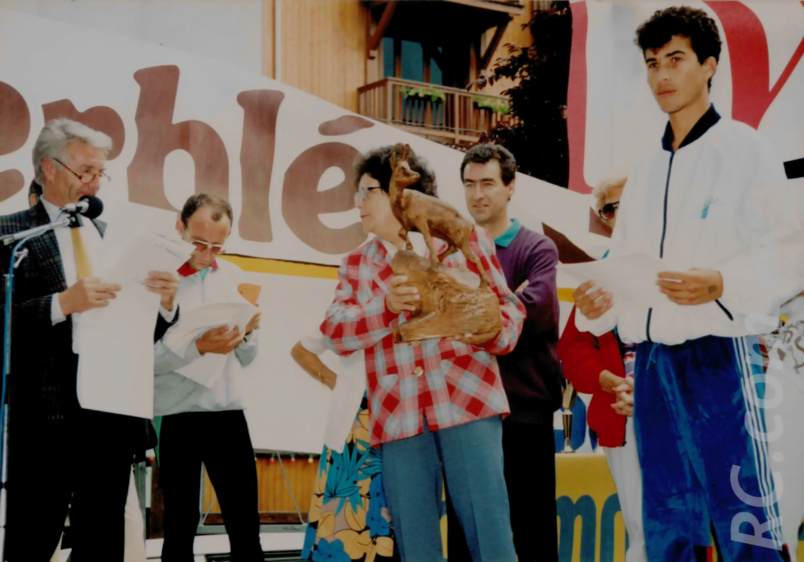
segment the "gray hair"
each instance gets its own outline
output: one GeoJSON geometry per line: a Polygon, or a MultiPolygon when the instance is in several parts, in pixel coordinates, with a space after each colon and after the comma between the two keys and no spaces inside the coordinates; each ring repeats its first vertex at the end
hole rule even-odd
{"type": "Polygon", "coordinates": [[[601,181],[593,191],[592,194],[595,199],[595,210],[597,211],[602,207],[607,195],[611,193],[614,189],[623,189],[627,181],[627,177],[616,177],[614,178],[609,178],[601,181]]]}
{"type": "Polygon", "coordinates": [[[67,146],[74,141],[79,141],[98,149],[108,156],[113,147],[112,139],[106,134],[95,130],[81,123],[65,118],[59,118],[47,122],[37,138],[33,151],[32,157],[35,173],[35,179],[40,185],[44,185],[44,176],[42,168],[44,158],[55,158],[62,159],[62,155],[67,146]]]}

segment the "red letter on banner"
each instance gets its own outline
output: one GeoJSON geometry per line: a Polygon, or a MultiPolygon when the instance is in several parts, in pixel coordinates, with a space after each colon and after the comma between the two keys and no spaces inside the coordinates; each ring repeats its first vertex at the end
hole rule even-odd
{"type": "Polygon", "coordinates": [[[587,7],[585,2],[571,2],[570,6],[572,14],[572,25],[573,29],[571,46],[569,84],[567,100],[567,124],[569,168],[568,189],[581,193],[591,193],[592,189],[585,181],[584,168],[586,133],[587,87],[587,71],[586,56],[588,21],[587,7]]]}
{"type": "Polygon", "coordinates": [[[804,54],[804,38],[800,43],[774,86],[770,87],[768,46],[765,32],[760,21],[751,9],[740,2],[709,1],[705,3],[716,13],[725,33],[730,55],[732,79],[732,118],[758,128],[764,114],[779,92],[804,54]]]}
{"type": "Polygon", "coordinates": [[[175,66],[159,66],[136,71],[134,77],[141,89],[135,120],[138,132],[138,143],[135,155],[128,169],[129,201],[169,210],[173,210],[164,193],[163,171],[166,155],[175,150],[185,150],[193,157],[195,171],[195,190],[228,199],[228,181],[229,171],[228,158],[222,138],[207,124],[196,120],[172,123],[180,70],[175,66]]]}
{"type": "Polygon", "coordinates": [[[242,205],[240,218],[238,224],[240,237],[245,240],[264,242],[272,242],[272,235],[269,202],[269,197],[275,148],[277,114],[284,95],[281,91],[257,90],[239,93],[237,100],[244,110],[244,120],[240,159],[242,180],[242,205]]]}
{"type": "Polygon", "coordinates": [[[336,254],[347,252],[360,245],[367,238],[360,224],[356,223],[342,229],[334,230],[323,224],[318,217],[319,214],[346,211],[354,207],[354,190],[352,186],[352,164],[357,152],[352,146],[341,143],[323,143],[304,151],[290,166],[285,175],[282,197],[282,213],[287,224],[298,238],[307,245],[323,253],[336,254]],[[332,167],[339,167],[346,176],[344,182],[333,188],[322,192],[318,192],[318,183],[325,171],[332,167]]]}
{"type": "MultiPolygon", "coordinates": [[[[0,81],[0,132],[0,155],[9,154],[22,147],[27,140],[30,130],[30,114],[25,100],[17,90],[4,82],[0,81]]],[[[0,201],[4,201],[21,190],[24,186],[24,178],[22,173],[17,169],[0,171],[0,201]]]]}

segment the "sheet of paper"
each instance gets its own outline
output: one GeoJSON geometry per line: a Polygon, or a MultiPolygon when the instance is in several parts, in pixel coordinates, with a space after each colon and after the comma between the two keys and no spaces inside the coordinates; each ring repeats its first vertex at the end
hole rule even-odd
{"type": "Polygon", "coordinates": [[[595,280],[597,288],[605,288],[614,294],[614,303],[646,308],[666,304],[669,298],[661,292],[656,284],[659,272],[686,270],[669,264],[664,260],[642,254],[632,254],[576,264],[559,264],[558,268],[564,275],[571,278],[578,285],[589,280],[595,280]]]}
{"type": "Polygon", "coordinates": [[[97,275],[107,282],[125,285],[131,282],[143,284],[149,271],[170,271],[175,272],[190,256],[194,250],[193,246],[178,237],[153,232],[138,235],[126,245],[124,251],[120,252],[118,248],[104,245],[102,267],[95,270],[97,275]]]}
{"type": "MultiPolygon", "coordinates": [[[[246,325],[259,310],[244,299],[240,302],[212,303],[186,311],[182,310],[180,321],[167,332],[162,341],[168,348],[181,357],[186,356],[189,345],[193,344],[197,338],[210,329],[227,326],[230,330],[237,326],[241,333],[245,333],[246,325]]],[[[210,388],[220,379],[226,366],[228,355],[209,353],[176,371],[198,383],[210,388]]]]}
{"type": "Polygon", "coordinates": [[[362,350],[347,357],[338,357],[332,353],[327,353],[328,363],[337,375],[336,385],[332,393],[329,416],[325,431],[324,442],[330,448],[338,452],[342,452],[353,421],[348,421],[348,415],[344,415],[344,412],[358,412],[366,386],[366,373],[364,357],[362,350]]]}
{"type": "Polygon", "coordinates": [[[103,244],[101,265],[95,266],[95,273],[105,281],[120,284],[122,288],[107,307],[89,310],[79,315],[74,336],[74,349],[79,355],[77,390],[80,404],[85,408],[146,418],[153,417],[153,335],[160,302],[159,295],[146,291],[144,282],[149,271],[176,271],[191,255],[193,247],[180,239],[154,233],[141,233],[124,244],[113,247],[103,244]]]}

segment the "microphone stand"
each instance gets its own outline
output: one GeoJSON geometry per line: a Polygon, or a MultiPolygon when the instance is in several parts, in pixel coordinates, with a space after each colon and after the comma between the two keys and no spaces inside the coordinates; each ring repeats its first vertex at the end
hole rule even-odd
{"type": "Polygon", "coordinates": [[[51,223],[4,236],[0,239],[5,247],[19,240],[12,250],[8,273],[4,275],[5,285],[5,300],[3,345],[4,355],[2,375],[2,393],[0,397],[0,513],[0,561],[5,553],[6,527],[7,523],[7,491],[6,486],[8,471],[8,414],[9,408],[6,404],[9,395],[8,390],[8,381],[11,370],[11,329],[13,305],[12,297],[14,276],[14,271],[28,254],[28,249],[18,251],[26,242],[57,228],[70,226],[78,220],[76,214],[63,210],[56,220],[51,223]]]}

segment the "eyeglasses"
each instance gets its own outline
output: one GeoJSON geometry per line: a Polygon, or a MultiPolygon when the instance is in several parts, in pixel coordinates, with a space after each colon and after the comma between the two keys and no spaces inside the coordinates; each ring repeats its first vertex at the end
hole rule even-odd
{"type": "Polygon", "coordinates": [[[602,220],[607,222],[614,219],[616,215],[616,212],[621,202],[617,201],[606,204],[599,209],[598,210],[598,214],[602,220]]]}
{"type": "Polygon", "coordinates": [[[80,175],[58,159],[51,157],[51,159],[73,174],[82,184],[90,184],[95,178],[99,178],[102,183],[108,182],[111,178],[103,170],[96,172],[86,172],[80,175]]]}
{"type": "Polygon", "coordinates": [[[222,253],[224,250],[224,246],[217,244],[211,244],[207,242],[200,240],[192,239],[189,241],[193,244],[197,251],[202,252],[206,250],[210,251],[216,255],[222,253]]]}
{"type": "Polygon", "coordinates": [[[372,187],[368,187],[364,185],[360,185],[357,191],[354,195],[354,199],[355,205],[359,205],[362,202],[366,202],[370,194],[376,190],[381,190],[381,188],[377,186],[372,187]]]}

